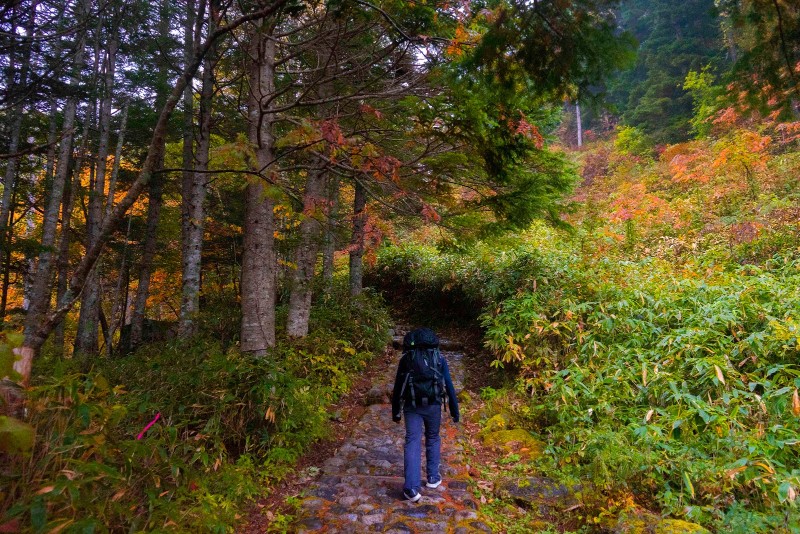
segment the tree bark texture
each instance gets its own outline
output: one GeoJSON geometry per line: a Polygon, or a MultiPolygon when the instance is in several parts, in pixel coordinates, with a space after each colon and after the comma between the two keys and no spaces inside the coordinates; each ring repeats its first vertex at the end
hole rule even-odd
{"type": "MultiPolygon", "coordinates": [[[[95,180],[90,192],[87,222],[87,248],[93,246],[98,239],[104,211],[105,188],[111,126],[112,105],[118,38],[115,33],[109,40],[106,52],[103,68],[105,72],[102,90],[102,97],[100,105],[99,122],[100,133],[96,158],[95,180]]],[[[75,353],[85,359],[98,352],[98,330],[100,314],[100,275],[96,267],[91,273],[83,293],[76,336],[75,353]]],[[[84,362],[85,369],[89,362],[84,362]]]]}
{"type": "MultiPolygon", "coordinates": [[[[85,29],[80,29],[74,53],[74,68],[70,80],[71,92],[65,103],[64,109],[63,134],[59,149],[58,161],[50,192],[50,196],[43,216],[42,231],[42,251],[39,256],[31,296],[31,301],[24,324],[25,338],[24,346],[32,348],[33,352],[23,351],[26,355],[35,353],[50,332],[40,334],[41,340],[34,342],[35,333],[42,325],[44,316],[47,312],[50,302],[50,286],[52,271],[53,251],[58,223],[58,215],[69,169],[69,163],[72,153],[77,105],[77,96],[83,62],[86,39],[85,29]]],[[[88,13],[89,2],[85,1],[81,3],[82,15],[88,13]]],[[[30,364],[21,363],[21,367],[30,371],[30,364]]],[[[30,375],[20,373],[26,378],[30,375]]]]}
{"type": "MultiPolygon", "coordinates": [[[[82,142],[78,157],[71,166],[68,176],[69,183],[65,184],[61,212],[61,232],[56,266],[57,274],[57,303],[61,299],[68,289],[69,275],[69,249],[72,236],[71,220],[75,202],[78,197],[80,184],[80,178],[83,168],[83,163],[88,149],[89,133],[94,119],[90,118],[85,121],[82,136],[82,142]]],[[[60,321],[55,329],[54,338],[54,344],[58,354],[65,355],[65,327],[64,322],[60,321]]]]}
{"type": "Polygon", "coordinates": [[[331,290],[335,266],[334,262],[337,245],[336,232],[339,198],[339,180],[332,174],[328,174],[327,197],[329,205],[329,211],[325,227],[325,239],[323,251],[323,268],[322,273],[326,292],[331,290]]]}
{"type": "Polygon", "coordinates": [[[123,325],[127,305],[128,295],[128,284],[130,275],[129,268],[128,252],[131,226],[131,218],[129,216],[126,236],[123,248],[119,274],[111,307],[111,315],[108,328],[106,335],[106,355],[110,357],[113,351],[113,341],[115,333],[123,325]]]}
{"type": "MultiPolygon", "coordinates": [[[[295,270],[292,274],[290,286],[290,294],[287,318],[287,336],[292,337],[304,337],[308,334],[313,292],[313,284],[318,254],[323,236],[323,220],[327,220],[330,214],[330,206],[327,200],[328,165],[322,157],[317,157],[318,168],[308,173],[303,199],[303,214],[299,228],[299,240],[295,255],[295,270]]],[[[333,95],[334,89],[330,81],[320,85],[318,92],[320,99],[324,101],[333,95]]],[[[329,119],[332,113],[331,105],[324,105],[322,111],[324,118],[329,119]]],[[[319,57],[318,63],[324,66],[331,57],[319,57]]],[[[323,66],[324,73],[328,70],[323,66]]]]}
{"type": "MultiPolygon", "coordinates": [[[[184,90],[183,99],[183,121],[182,176],[181,189],[182,193],[181,216],[181,240],[184,275],[181,283],[185,286],[186,282],[185,278],[186,262],[185,258],[190,254],[188,250],[189,235],[187,221],[189,220],[190,206],[187,192],[191,191],[195,174],[192,169],[194,168],[194,106],[193,89],[190,83],[184,90]]],[[[191,60],[195,44],[194,33],[194,26],[195,0],[187,0],[187,8],[184,29],[184,62],[188,65],[191,60]]],[[[184,337],[190,335],[189,331],[193,329],[184,323],[183,313],[183,299],[179,328],[179,336],[184,337]]],[[[181,287],[184,293],[185,287],[181,287]]]]}
{"type": "Polygon", "coordinates": [[[116,192],[116,184],[118,177],[121,161],[122,151],[124,144],[124,140],[127,127],[127,122],[130,103],[126,97],[123,106],[114,158],[114,162],[108,188],[108,196],[106,202],[104,218],[110,213],[113,206],[116,192]]]}
{"type": "MultiPolygon", "coordinates": [[[[209,167],[212,103],[214,88],[214,70],[217,61],[214,48],[205,56],[199,108],[197,152],[195,158],[195,172],[190,174],[190,180],[183,183],[183,214],[182,221],[183,253],[182,294],[179,327],[179,336],[186,337],[193,335],[196,331],[196,317],[199,310],[199,301],[201,285],[202,251],[204,232],[205,211],[204,207],[208,185],[208,176],[207,171],[209,167]]],[[[212,6],[209,22],[212,32],[214,27],[214,10],[212,6]]]]}
{"type": "MultiPolygon", "coordinates": [[[[50,125],[47,134],[47,160],[44,173],[45,187],[48,191],[52,190],[56,164],[56,136],[58,133],[58,105],[54,97],[50,97],[50,125]]],[[[4,318],[5,314],[8,294],[9,278],[8,276],[11,264],[11,251],[9,247],[6,251],[6,270],[3,276],[3,287],[2,302],[0,302],[0,318],[4,318]]],[[[62,210],[62,229],[64,225],[63,220],[64,216],[62,210]]],[[[61,50],[61,46],[56,46],[57,51],[61,50]]],[[[11,216],[13,219],[13,210],[11,216]]]]}
{"type": "MultiPolygon", "coordinates": [[[[245,212],[241,291],[242,318],[241,331],[241,351],[258,356],[264,356],[268,349],[275,345],[275,331],[276,275],[277,262],[274,244],[274,203],[265,193],[265,183],[259,179],[258,183],[250,180],[245,191],[245,212]]],[[[275,44],[263,27],[254,32],[249,52],[249,77],[250,93],[248,105],[249,139],[256,152],[255,170],[264,172],[273,161],[273,142],[272,123],[274,118],[267,110],[275,90],[275,44]]]]}
{"type": "Polygon", "coordinates": [[[291,278],[289,303],[287,319],[287,335],[291,337],[303,337],[308,334],[312,297],[312,287],[320,244],[322,225],[319,220],[326,215],[327,209],[325,198],[326,168],[323,168],[309,174],[303,199],[303,216],[299,228],[300,239],[295,254],[295,263],[296,267],[291,278]]]}
{"type": "MultiPolygon", "coordinates": [[[[142,343],[144,320],[151,279],[154,268],[154,261],[157,248],[157,230],[163,202],[163,174],[158,174],[151,180],[148,201],[148,208],[144,243],[140,264],[139,280],[131,318],[131,349],[135,348],[142,343]]],[[[159,163],[155,168],[160,168],[163,164],[159,163]]]]}
{"type": "MultiPolygon", "coordinates": [[[[0,296],[0,325],[4,325],[8,299],[8,293],[10,286],[11,262],[12,258],[10,240],[8,246],[4,247],[3,262],[3,275],[2,288],[0,296]]],[[[14,209],[16,205],[17,191],[16,182],[11,200],[11,208],[8,215],[9,219],[8,228],[9,226],[9,238],[11,234],[11,228],[13,227],[14,209]]]]}
{"type": "Polygon", "coordinates": [[[365,245],[366,211],[365,213],[367,196],[365,188],[360,182],[356,181],[354,186],[355,190],[354,198],[353,219],[353,231],[350,245],[349,262],[349,277],[350,295],[357,296],[363,291],[363,257],[365,245]]]}

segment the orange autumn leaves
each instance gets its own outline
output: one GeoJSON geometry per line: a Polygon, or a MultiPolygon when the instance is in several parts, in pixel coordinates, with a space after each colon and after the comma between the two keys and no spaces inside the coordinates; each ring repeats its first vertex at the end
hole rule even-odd
{"type": "Polygon", "coordinates": [[[605,223],[600,232],[615,241],[634,239],[642,243],[650,243],[647,238],[670,235],[679,230],[683,249],[700,239],[720,239],[732,246],[752,242],[779,225],[778,217],[785,211],[782,191],[796,176],[798,169],[793,159],[783,155],[800,137],[800,124],[745,120],[731,109],[724,109],[713,118],[716,136],[672,145],[641,156],[612,151],[608,145],[599,145],[585,157],[584,184],[578,191],[575,200],[586,200],[593,206],[592,211],[605,223]],[[775,209],[763,210],[765,204],[775,209]]]}
{"type": "Polygon", "coordinates": [[[679,213],[672,209],[668,202],[655,194],[647,191],[647,184],[640,182],[620,184],[617,197],[612,204],[613,210],[608,219],[614,223],[624,222],[633,219],[649,225],[662,224],[670,224],[677,228],[682,225],[679,213]]]}
{"type": "Polygon", "coordinates": [[[676,183],[698,183],[703,184],[714,183],[723,188],[733,186],[737,181],[729,178],[740,178],[742,174],[762,173],[766,169],[772,138],[754,131],[737,129],[723,137],[711,142],[697,141],[678,144],[667,148],[662,154],[661,160],[667,162],[672,181],[676,183]]]}

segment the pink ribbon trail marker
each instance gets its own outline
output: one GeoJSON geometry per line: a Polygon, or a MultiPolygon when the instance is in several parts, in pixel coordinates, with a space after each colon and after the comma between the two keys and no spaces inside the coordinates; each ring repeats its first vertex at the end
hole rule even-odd
{"type": "Polygon", "coordinates": [[[141,440],[146,433],[160,418],[160,412],[158,412],[152,421],[150,421],[138,435],[136,439],[141,440]]]}

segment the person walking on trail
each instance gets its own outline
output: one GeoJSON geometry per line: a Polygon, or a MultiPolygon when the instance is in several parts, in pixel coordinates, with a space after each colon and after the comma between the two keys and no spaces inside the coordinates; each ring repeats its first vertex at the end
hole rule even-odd
{"type": "Polygon", "coordinates": [[[403,493],[405,499],[416,502],[421,498],[421,442],[423,427],[425,432],[426,488],[436,488],[443,482],[440,473],[440,433],[441,413],[449,402],[450,415],[455,423],[459,422],[459,408],[447,361],[439,350],[439,339],[431,329],[419,328],[406,334],[403,341],[403,353],[398,366],[392,397],[392,419],[399,424],[401,415],[405,417],[404,472],[405,479],[403,493]]]}

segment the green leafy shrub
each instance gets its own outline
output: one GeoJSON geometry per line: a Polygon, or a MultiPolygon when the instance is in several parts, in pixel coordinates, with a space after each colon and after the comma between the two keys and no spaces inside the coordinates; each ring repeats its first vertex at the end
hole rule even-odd
{"type": "Polygon", "coordinates": [[[498,365],[517,369],[519,390],[531,399],[522,419],[548,440],[548,455],[541,462],[553,475],[572,480],[587,480],[609,491],[629,491],[664,511],[725,530],[767,532],[800,528],[796,494],[800,491],[800,377],[798,335],[800,312],[800,257],[790,250],[758,266],[705,267],[689,262],[679,269],[659,259],[596,258],[579,254],[580,240],[539,228],[521,238],[517,246],[488,257],[480,246],[470,255],[430,257],[431,250],[411,247],[383,250],[378,267],[413,283],[426,279],[426,291],[435,291],[435,283],[462,284],[462,291],[482,303],[486,345],[494,351],[498,365]]]}
{"type": "Polygon", "coordinates": [[[243,516],[243,504],[292,470],[292,464],[311,443],[327,434],[328,407],[349,390],[352,380],[387,340],[388,316],[377,297],[368,294],[354,301],[333,297],[315,308],[310,336],[293,344],[282,340],[267,358],[242,356],[233,345],[225,351],[218,340],[207,337],[143,347],[127,357],[100,361],[88,375],[73,371],[73,361],[38,361],[36,384],[29,396],[30,421],[36,431],[36,447],[23,461],[3,462],[0,480],[3,522],[12,521],[33,532],[62,529],[66,532],[117,530],[136,531],[229,532],[243,516]],[[160,418],[139,441],[136,437],[158,412],[160,418]]]}
{"type": "Polygon", "coordinates": [[[651,153],[653,149],[651,144],[644,133],[638,128],[630,126],[623,126],[618,128],[614,146],[620,153],[641,156],[647,155],[651,153]]]}

